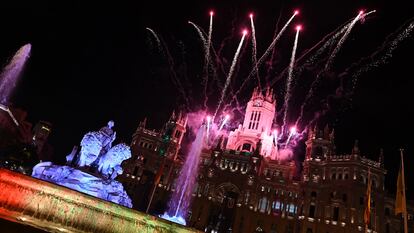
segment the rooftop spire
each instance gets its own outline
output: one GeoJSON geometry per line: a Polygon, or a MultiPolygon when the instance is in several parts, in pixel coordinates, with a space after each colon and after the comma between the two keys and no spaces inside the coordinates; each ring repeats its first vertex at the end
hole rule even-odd
{"type": "Polygon", "coordinates": [[[176,117],[175,111],[174,109],[170,117],[169,121],[175,121],[176,117]]]}
{"type": "Polygon", "coordinates": [[[140,120],[139,127],[140,128],[146,128],[147,117],[145,117],[141,122],[140,120]]]}
{"type": "Polygon", "coordinates": [[[360,151],[359,149],[359,145],[357,144],[359,144],[358,140],[355,140],[354,145],[352,150],[352,154],[357,155],[359,155],[360,151]]]}
{"type": "Polygon", "coordinates": [[[384,153],[383,148],[380,148],[380,151],[378,161],[379,162],[381,167],[384,167],[384,153]]]}
{"type": "Polygon", "coordinates": [[[334,142],[335,134],[334,129],[332,129],[331,133],[330,131],[329,140],[333,143],[334,142]]]}
{"type": "Polygon", "coordinates": [[[330,129],[328,124],[326,124],[324,128],[323,135],[323,139],[328,140],[330,137],[330,129]]]}

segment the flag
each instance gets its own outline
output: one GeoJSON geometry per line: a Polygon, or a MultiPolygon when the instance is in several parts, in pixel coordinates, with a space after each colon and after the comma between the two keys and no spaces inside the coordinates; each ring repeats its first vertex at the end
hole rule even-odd
{"type": "Polygon", "coordinates": [[[403,162],[401,162],[400,165],[399,174],[398,172],[397,187],[396,195],[395,208],[395,213],[396,215],[400,213],[405,213],[406,211],[405,193],[404,190],[405,189],[404,180],[403,168],[402,166],[403,162]]]}
{"type": "Polygon", "coordinates": [[[366,203],[364,215],[364,221],[366,226],[368,226],[370,224],[371,214],[371,184],[370,171],[368,171],[368,184],[366,192],[366,203]]]}

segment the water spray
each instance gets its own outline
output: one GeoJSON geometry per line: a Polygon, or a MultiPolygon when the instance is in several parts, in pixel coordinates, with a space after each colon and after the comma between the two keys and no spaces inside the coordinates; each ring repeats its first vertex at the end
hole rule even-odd
{"type": "Polygon", "coordinates": [[[31,50],[31,44],[26,44],[19,49],[8,64],[4,68],[0,76],[0,103],[7,104],[12,93],[23,70],[27,61],[30,56],[31,50]]]}
{"type": "Polygon", "coordinates": [[[159,217],[184,225],[186,225],[185,217],[187,216],[192,196],[191,193],[196,182],[196,178],[198,173],[200,159],[200,155],[204,144],[204,136],[205,126],[201,126],[197,132],[195,140],[192,142],[190,150],[185,160],[181,171],[175,182],[177,191],[172,193],[172,196],[168,204],[168,211],[159,217]]]}

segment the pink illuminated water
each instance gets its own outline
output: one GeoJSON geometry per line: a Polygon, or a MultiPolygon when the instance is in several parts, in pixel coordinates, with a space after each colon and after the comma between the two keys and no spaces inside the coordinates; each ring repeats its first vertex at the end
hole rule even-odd
{"type": "Polygon", "coordinates": [[[195,183],[198,172],[198,168],[200,157],[201,152],[203,147],[205,126],[202,126],[198,131],[196,137],[191,146],[190,152],[188,154],[184,164],[177,179],[175,183],[176,190],[173,194],[168,204],[168,211],[159,217],[184,225],[186,225],[185,219],[189,208],[192,195],[193,188],[195,183]]]}
{"type": "Polygon", "coordinates": [[[30,55],[31,48],[31,44],[26,44],[19,49],[14,56],[7,66],[5,66],[0,76],[0,103],[6,104],[9,100],[10,96],[16,85],[18,79],[24,67],[26,62],[30,55]]]}

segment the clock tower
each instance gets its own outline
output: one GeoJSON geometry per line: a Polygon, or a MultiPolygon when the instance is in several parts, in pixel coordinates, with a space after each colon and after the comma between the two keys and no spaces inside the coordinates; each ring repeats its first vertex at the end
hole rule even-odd
{"type": "Polygon", "coordinates": [[[274,98],[272,89],[267,89],[266,94],[263,96],[262,92],[257,88],[255,88],[251,98],[247,105],[243,124],[243,128],[250,132],[261,133],[263,132],[270,133],[273,122],[275,116],[275,112],[276,102],[274,98]]]}
{"type": "Polygon", "coordinates": [[[276,150],[273,142],[272,127],[276,109],[276,101],[274,97],[273,90],[269,88],[266,91],[265,95],[257,88],[255,88],[251,98],[246,107],[243,125],[239,125],[237,130],[230,132],[226,148],[229,149],[241,151],[247,151],[251,152],[254,151],[256,145],[260,140],[262,145],[261,154],[266,157],[275,157],[276,150]]]}

